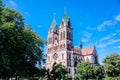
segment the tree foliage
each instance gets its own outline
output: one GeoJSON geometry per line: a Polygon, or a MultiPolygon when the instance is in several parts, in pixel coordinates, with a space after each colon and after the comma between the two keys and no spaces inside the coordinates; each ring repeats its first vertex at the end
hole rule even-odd
{"type": "Polygon", "coordinates": [[[43,59],[44,61],[43,57],[42,48],[44,44],[44,40],[43,39],[39,37],[39,35],[35,33],[29,25],[27,26],[24,25],[24,21],[22,15],[20,13],[13,9],[9,8],[5,6],[4,7],[1,0],[0,1],[0,76],[5,77],[20,76],[29,76],[33,75],[36,71],[36,67],[35,66],[38,61],[40,64],[43,59]]]}
{"type": "Polygon", "coordinates": [[[54,80],[58,79],[59,80],[63,79],[64,80],[66,79],[67,69],[66,67],[60,64],[56,64],[58,65],[55,65],[50,73],[52,75],[52,79],[54,80]]]}
{"type": "Polygon", "coordinates": [[[91,63],[87,62],[81,62],[81,63],[77,65],[77,73],[76,80],[84,80],[93,79],[102,80],[104,74],[103,69],[101,66],[98,66],[92,67],[91,63]]]}
{"type": "Polygon", "coordinates": [[[104,69],[106,76],[107,79],[110,80],[108,79],[115,80],[117,80],[117,78],[120,78],[120,55],[116,53],[112,53],[114,54],[111,54],[107,56],[106,57],[103,61],[104,65],[104,69]],[[112,79],[112,78],[113,78],[114,79],[112,79]]]}
{"type": "Polygon", "coordinates": [[[85,79],[86,80],[92,76],[92,70],[93,72],[91,64],[88,62],[81,62],[81,63],[77,65],[77,73],[78,73],[76,77],[77,80],[84,80],[85,79]]]}
{"type": "Polygon", "coordinates": [[[99,66],[101,65],[93,67],[93,71],[92,76],[93,79],[102,80],[104,77],[104,73],[103,66],[99,66]]]}

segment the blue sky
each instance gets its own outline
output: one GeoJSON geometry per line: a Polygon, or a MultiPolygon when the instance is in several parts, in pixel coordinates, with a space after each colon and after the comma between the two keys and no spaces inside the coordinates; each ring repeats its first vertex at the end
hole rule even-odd
{"type": "Polygon", "coordinates": [[[25,20],[25,24],[31,24],[33,29],[42,37],[45,39],[47,39],[47,33],[54,16],[54,13],[56,13],[56,16],[55,16],[58,26],[60,25],[61,19],[64,13],[64,9],[66,9],[67,14],[69,15],[72,25],[73,29],[73,36],[74,44],[75,46],[79,46],[79,42],[81,38],[83,42],[83,47],[91,46],[95,45],[98,53],[99,59],[100,64],[102,60],[106,55],[107,55],[111,53],[116,52],[120,54],[120,0],[3,0],[3,1],[6,5],[19,11],[23,16],[25,20]]]}

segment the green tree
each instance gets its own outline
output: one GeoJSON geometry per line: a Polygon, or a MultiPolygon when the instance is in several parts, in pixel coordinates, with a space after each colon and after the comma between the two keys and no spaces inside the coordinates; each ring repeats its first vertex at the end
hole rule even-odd
{"type": "Polygon", "coordinates": [[[0,1],[0,77],[5,77],[22,76],[30,76],[36,74],[36,69],[38,69],[34,66],[37,64],[38,61],[40,65],[42,60],[43,61],[44,61],[44,57],[42,51],[43,46],[44,44],[44,40],[42,38],[41,39],[37,33],[32,30],[31,26],[28,26],[24,25],[24,21],[22,15],[20,13],[13,9],[9,8],[5,6],[4,7],[1,0],[0,1]]]}
{"type": "Polygon", "coordinates": [[[93,75],[92,75],[94,79],[101,80],[104,78],[104,73],[103,66],[99,66],[101,65],[93,67],[93,75]]]}
{"type": "Polygon", "coordinates": [[[43,67],[39,69],[39,71],[38,75],[40,78],[44,78],[48,76],[46,75],[50,73],[49,72],[45,67],[43,67]]]}
{"type": "Polygon", "coordinates": [[[109,80],[119,80],[120,78],[120,55],[116,53],[112,53],[114,54],[111,54],[107,56],[106,57],[103,61],[104,65],[104,70],[106,75],[106,79],[109,80]]]}
{"type": "Polygon", "coordinates": [[[93,68],[89,62],[81,62],[81,63],[77,65],[77,73],[78,73],[76,77],[77,80],[89,80],[87,79],[91,78],[93,72],[93,68]]]}
{"type": "Polygon", "coordinates": [[[66,79],[67,69],[66,67],[60,64],[56,64],[53,68],[51,72],[51,73],[53,80],[57,80],[55,79],[61,80],[61,79],[65,80],[66,79]]]}

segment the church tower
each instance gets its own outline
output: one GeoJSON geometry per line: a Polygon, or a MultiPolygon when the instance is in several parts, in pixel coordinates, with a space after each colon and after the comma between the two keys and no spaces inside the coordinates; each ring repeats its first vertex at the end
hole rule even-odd
{"type": "Polygon", "coordinates": [[[62,56],[62,59],[61,60],[63,65],[65,65],[68,69],[68,77],[71,78],[73,77],[74,73],[73,62],[73,58],[72,60],[73,56],[72,51],[73,43],[72,32],[72,28],[71,24],[70,19],[66,12],[65,11],[61,21],[59,33],[59,47],[60,45],[59,51],[62,56]]]}
{"type": "Polygon", "coordinates": [[[56,63],[55,58],[57,59],[58,55],[56,54],[58,54],[59,42],[59,30],[57,26],[57,24],[55,18],[54,18],[50,26],[50,28],[48,32],[47,45],[47,56],[46,63],[47,61],[46,66],[46,68],[51,70],[51,69],[54,63],[55,64],[56,63]],[[54,59],[53,57],[54,55],[54,59]]]}

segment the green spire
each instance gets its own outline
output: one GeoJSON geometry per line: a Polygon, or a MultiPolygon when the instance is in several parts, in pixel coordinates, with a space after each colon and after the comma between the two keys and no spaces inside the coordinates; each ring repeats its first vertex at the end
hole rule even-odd
{"type": "Polygon", "coordinates": [[[79,45],[81,50],[83,47],[81,39],[80,42],[80,44],[79,45]]]}
{"type": "Polygon", "coordinates": [[[55,18],[54,18],[51,25],[52,29],[54,30],[57,25],[55,18]]]}
{"type": "Polygon", "coordinates": [[[63,16],[63,18],[66,24],[69,20],[69,17],[66,12],[66,9],[63,16]]]}

